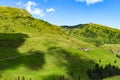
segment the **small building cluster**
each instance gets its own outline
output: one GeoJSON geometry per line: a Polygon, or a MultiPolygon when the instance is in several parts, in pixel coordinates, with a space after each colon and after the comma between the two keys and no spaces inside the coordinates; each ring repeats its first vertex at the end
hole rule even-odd
{"type": "Polygon", "coordinates": [[[90,51],[94,49],[90,48],[78,48],[78,50],[85,51],[90,51]]]}

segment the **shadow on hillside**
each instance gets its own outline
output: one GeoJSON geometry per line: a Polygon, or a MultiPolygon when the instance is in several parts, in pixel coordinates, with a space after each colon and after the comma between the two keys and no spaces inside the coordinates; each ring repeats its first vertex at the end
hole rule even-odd
{"type": "Polygon", "coordinates": [[[25,38],[28,38],[28,35],[24,34],[16,33],[12,34],[14,33],[0,33],[0,71],[3,71],[10,68],[10,69],[14,68],[13,69],[22,64],[26,66],[28,68],[32,70],[37,70],[43,67],[43,65],[45,62],[44,57],[44,53],[43,53],[39,51],[29,51],[29,52],[25,54],[21,54],[17,49],[24,44],[25,40],[25,38]]]}
{"type": "Polygon", "coordinates": [[[67,77],[66,79],[64,75],[58,75],[52,74],[54,75],[50,75],[44,78],[44,80],[69,80],[67,77]]]}
{"type": "Polygon", "coordinates": [[[114,76],[119,75],[120,75],[120,69],[116,66],[110,65],[112,64],[107,65],[104,67],[100,66],[90,59],[85,56],[82,55],[81,57],[79,53],[76,53],[72,51],[72,52],[68,50],[66,50],[60,47],[52,46],[54,47],[50,47],[48,50],[49,54],[52,56],[57,58],[57,62],[60,67],[62,65],[65,66],[67,70],[66,70],[65,74],[63,71],[64,74],[58,75],[56,74],[55,76],[55,74],[47,76],[45,79],[46,80],[101,80],[105,78],[114,76]],[[54,53],[51,52],[53,49],[54,53]],[[60,63],[61,65],[59,65],[60,63]]]}
{"type": "Polygon", "coordinates": [[[84,77],[88,76],[86,72],[87,72],[88,69],[93,67],[95,64],[92,60],[83,56],[81,56],[77,53],[68,51],[60,47],[54,47],[56,46],[49,48],[48,51],[50,55],[56,57],[57,59],[58,66],[60,64],[66,67],[67,71],[66,73],[65,71],[65,74],[64,74],[60,76],[53,75],[47,76],[49,77],[44,80],[50,80],[48,79],[55,80],[87,80],[89,79],[84,77]],[[55,52],[53,53],[50,51],[55,50],[55,52]],[[67,76],[65,75],[66,74],[67,74],[67,76]]]}

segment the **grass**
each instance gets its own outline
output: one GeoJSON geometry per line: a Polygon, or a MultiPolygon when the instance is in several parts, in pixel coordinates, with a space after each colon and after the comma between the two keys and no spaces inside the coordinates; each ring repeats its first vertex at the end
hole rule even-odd
{"type": "Polygon", "coordinates": [[[103,48],[109,51],[110,50],[112,50],[114,52],[118,51],[117,54],[120,54],[120,44],[105,44],[101,46],[103,48]]]}
{"type": "MultiPolygon", "coordinates": [[[[93,68],[95,63],[99,63],[99,59],[101,59],[102,62],[99,64],[104,65],[111,63],[115,65],[119,66],[120,60],[118,59],[112,54],[107,51],[100,48],[96,48],[95,46],[89,45],[90,44],[78,40],[73,38],[67,39],[64,34],[61,39],[61,36],[59,35],[53,35],[51,34],[39,36],[39,34],[25,34],[29,37],[24,39],[26,40],[20,45],[11,49],[9,49],[9,47],[4,48],[6,49],[1,48],[2,51],[5,57],[8,56],[9,58],[11,53],[11,56],[18,55],[16,56],[20,55],[31,54],[29,53],[38,51],[42,53],[39,54],[43,54],[40,58],[36,59],[34,55],[30,56],[28,55],[24,57],[24,56],[14,59],[10,60],[9,62],[13,61],[11,62],[13,63],[8,63],[8,61],[4,61],[0,63],[2,68],[2,66],[8,66],[1,70],[2,76],[1,80],[2,79],[13,79],[18,76],[25,76],[27,80],[28,79],[31,78],[34,80],[43,80],[44,77],[46,80],[50,80],[51,77],[51,80],[54,78],[58,78],[58,76],[66,75],[66,77],[68,77],[73,80],[77,79],[77,76],[81,76],[79,77],[83,80],[88,80],[87,73],[86,75],[86,70],[90,68],[93,68]],[[79,47],[91,47],[94,49],[91,51],[87,52],[78,50],[79,47]],[[70,71],[74,73],[74,75],[70,75],[70,71]],[[116,62],[118,63],[114,64],[114,60],[118,61],[116,62]],[[72,42],[73,39],[75,43],[72,42]],[[31,69],[34,68],[36,69],[31,69]],[[112,60],[111,58],[112,56],[112,60]],[[58,37],[55,37],[56,36],[58,37]]],[[[15,34],[14,32],[13,36],[15,34]]]]}
{"type": "Polygon", "coordinates": [[[104,79],[105,80],[120,80],[120,76],[116,76],[112,77],[104,79]]]}
{"type": "MultiPolygon", "coordinates": [[[[104,49],[100,47],[96,47],[93,45],[70,36],[65,34],[61,29],[59,26],[52,25],[42,20],[35,19],[30,16],[29,17],[19,16],[19,18],[13,17],[15,18],[11,18],[10,14],[15,11],[13,10],[15,9],[11,10],[7,8],[7,9],[11,11],[11,13],[7,12],[8,13],[5,13],[7,17],[10,17],[8,19],[4,18],[5,19],[0,19],[0,70],[0,75],[1,73],[0,79],[3,80],[15,80],[16,78],[24,76],[27,80],[31,79],[34,80],[50,80],[57,79],[63,75],[71,80],[76,80],[79,78],[82,80],[89,80],[88,76],[86,72],[89,68],[94,68],[95,63],[100,63],[98,64],[105,66],[105,65],[110,63],[113,65],[119,66],[120,68],[120,59],[118,59],[115,55],[111,53],[106,49],[107,47],[104,49]],[[77,49],[79,48],[90,48],[94,49],[90,51],[81,51],[77,49]],[[115,59],[117,63],[113,63],[115,59]],[[101,63],[98,62],[101,60],[101,63]]],[[[16,10],[19,12],[19,9],[16,10]]],[[[2,9],[0,6],[0,10],[2,9]]]]}

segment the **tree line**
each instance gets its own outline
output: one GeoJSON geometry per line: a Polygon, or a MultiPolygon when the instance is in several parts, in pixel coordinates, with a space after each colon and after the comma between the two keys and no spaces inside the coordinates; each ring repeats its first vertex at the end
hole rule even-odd
{"type": "Polygon", "coordinates": [[[89,75],[90,80],[101,80],[105,78],[114,76],[119,75],[120,75],[120,68],[119,68],[116,66],[109,64],[104,67],[103,66],[99,66],[99,64],[96,64],[94,69],[88,69],[87,71],[88,77],[89,75]]]}

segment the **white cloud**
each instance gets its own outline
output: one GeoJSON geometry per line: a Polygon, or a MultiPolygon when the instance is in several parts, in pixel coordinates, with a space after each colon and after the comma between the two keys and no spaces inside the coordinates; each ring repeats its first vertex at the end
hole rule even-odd
{"type": "Polygon", "coordinates": [[[55,12],[55,9],[53,8],[49,8],[45,10],[48,12],[55,12]]]}
{"type": "Polygon", "coordinates": [[[78,2],[86,2],[87,4],[88,5],[100,2],[104,1],[102,0],[75,0],[78,2]]]}
{"type": "Polygon", "coordinates": [[[22,1],[20,1],[15,4],[18,5],[18,6],[22,4],[22,1]]]}
{"type": "Polygon", "coordinates": [[[41,16],[41,17],[45,15],[45,14],[42,9],[34,7],[37,5],[35,2],[29,1],[24,5],[26,10],[32,14],[35,15],[33,14],[37,15],[41,16]]]}

